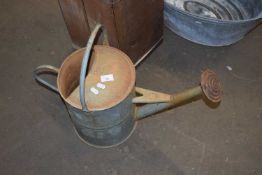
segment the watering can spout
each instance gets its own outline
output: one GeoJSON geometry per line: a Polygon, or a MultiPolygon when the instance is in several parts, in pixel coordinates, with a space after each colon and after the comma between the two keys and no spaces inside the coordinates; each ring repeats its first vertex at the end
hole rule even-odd
{"type": "MultiPolygon", "coordinates": [[[[148,104],[147,104],[137,108],[136,113],[136,120],[142,119],[148,116],[176,106],[186,101],[188,101],[200,96],[207,98],[210,101],[214,103],[218,103],[221,101],[222,91],[221,85],[219,80],[218,80],[217,76],[214,72],[210,70],[205,70],[201,75],[201,80],[200,85],[190,89],[188,89],[184,91],[177,94],[171,95],[156,92],[152,91],[147,92],[146,95],[148,96],[147,100],[143,100],[141,97],[137,97],[133,99],[133,103],[150,103],[148,104]]],[[[135,90],[138,91],[136,92],[143,94],[143,90],[144,92],[146,91],[140,88],[139,88],[135,90]]]]}

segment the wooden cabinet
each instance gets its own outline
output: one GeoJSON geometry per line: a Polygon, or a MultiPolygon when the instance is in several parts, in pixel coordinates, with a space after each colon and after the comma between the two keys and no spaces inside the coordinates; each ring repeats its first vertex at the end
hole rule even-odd
{"type": "Polygon", "coordinates": [[[116,47],[123,51],[135,62],[142,58],[161,40],[163,32],[163,0],[91,0],[59,0],[62,12],[69,32],[72,39],[73,44],[79,47],[84,47],[91,31],[94,27],[96,23],[101,23],[104,27],[105,34],[102,37],[103,44],[108,44],[111,46],[116,47]]]}

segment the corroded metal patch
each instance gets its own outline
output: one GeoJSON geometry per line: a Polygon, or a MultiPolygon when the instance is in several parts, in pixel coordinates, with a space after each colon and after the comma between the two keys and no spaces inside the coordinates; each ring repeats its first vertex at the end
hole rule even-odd
{"type": "Polygon", "coordinates": [[[209,100],[216,103],[221,101],[222,95],[222,88],[219,80],[216,74],[212,71],[208,69],[201,74],[201,86],[204,93],[209,100]]]}
{"type": "MultiPolygon", "coordinates": [[[[95,111],[107,109],[112,107],[118,104],[123,100],[130,94],[134,87],[135,83],[135,68],[129,57],[121,51],[115,48],[107,46],[96,45],[93,49],[92,57],[91,57],[88,71],[85,83],[85,97],[88,109],[91,111],[95,111]],[[101,75],[113,75],[113,80],[109,81],[101,82],[101,75]],[[104,89],[97,87],[97,83],[102,83],[106,86],[104,89]],[[96,88],[98,91],[98,93],[92,93],[91,88],[96,88]]],[[[79,79],[82,60],[84,53],[85,49],[84,48],[75,52],[68,57],[64,62],[61,67],[58,79],[58,85],[60,93],[64,100],[71,105],[79,109],[82,109],[80,102],[79,93],[79,79]]]]}

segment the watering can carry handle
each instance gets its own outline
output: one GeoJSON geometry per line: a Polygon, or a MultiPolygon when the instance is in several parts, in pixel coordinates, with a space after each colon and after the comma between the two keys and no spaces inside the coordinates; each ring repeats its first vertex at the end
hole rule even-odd
{"type": "Polygon", "coordinates": [[[40,77],[41,74],[48,73],[58,74],[59,70],[59,69],[53,66],[49,65],[40,65],[42,66],[38,66],[34,71],[34,78],[40,83],[46,86],[52,90],[56,92],[58,92],[58,88],[55,86],[49,83],[45,80],[40,77]]]}
{"type": "Polygon", "coordinates": [[[86,48],[82,62],[81,70],[80,75],[80,100],[83,112],[84,111],[88,111],[85,99],[85,81],[87,69],[87,67],[91,53],[94,42],[95,39],[98,32],[102,26],[101,24],[97,24],[91,34],[88,40],[86,48]]]}

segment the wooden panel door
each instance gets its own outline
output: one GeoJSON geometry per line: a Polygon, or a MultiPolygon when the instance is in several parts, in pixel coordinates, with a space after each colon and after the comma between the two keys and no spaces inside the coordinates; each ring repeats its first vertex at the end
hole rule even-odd
{"type": "Polygon", "coordinates": [[[88,24],[84,7],[82,0],[59,0],[60,7],[69,33],[72,40],[73,46],[75,48],[84,47],[88,38],[90,34],[90,29],[88,24]]]}

